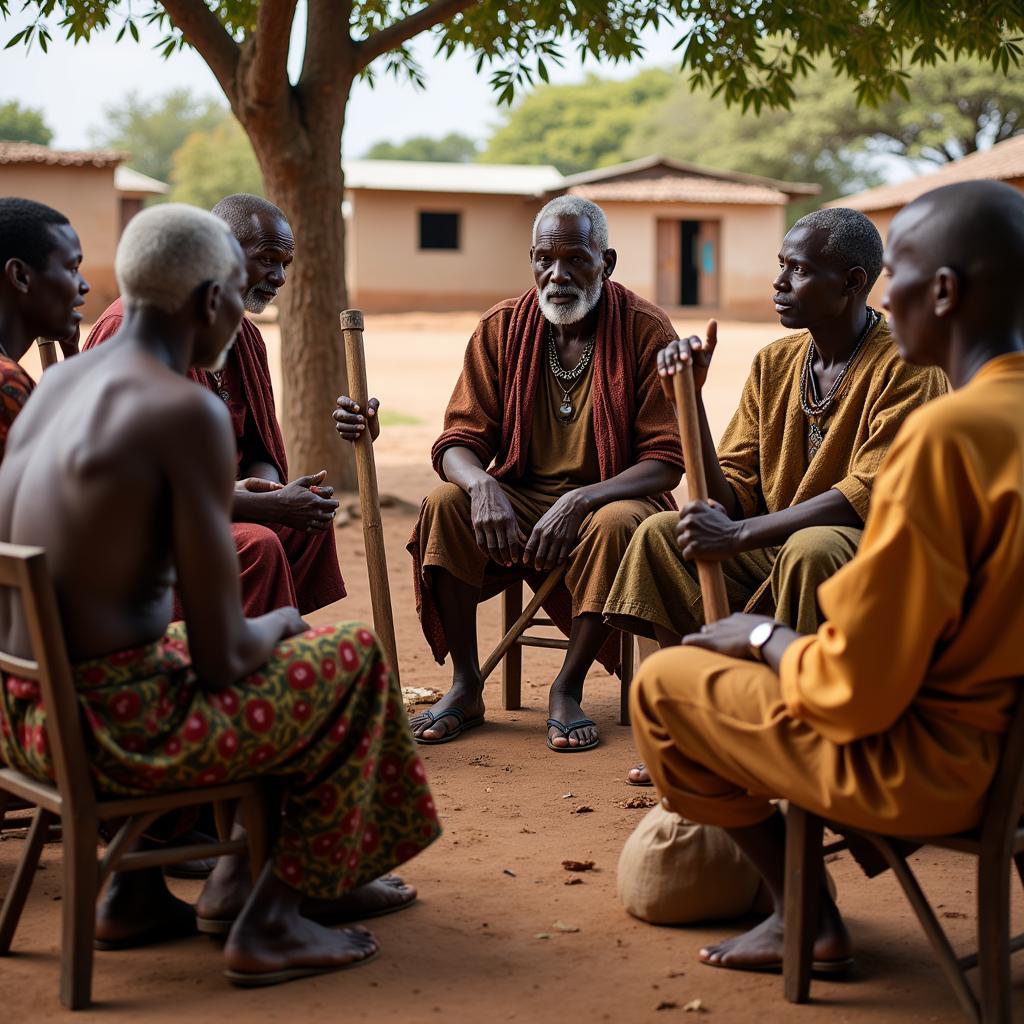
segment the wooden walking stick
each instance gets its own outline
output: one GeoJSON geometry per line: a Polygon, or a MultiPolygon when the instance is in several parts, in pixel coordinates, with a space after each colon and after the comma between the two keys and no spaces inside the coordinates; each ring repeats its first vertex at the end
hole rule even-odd
{"type": "Polygon", "coordinates": [[[42,370],[46,370],[51,366],[57,363],[56,343],[52,340],[40,338],[36,341],[42,370]]]}
{"type": "Polygon", "coordinates": [[[340,313],[340,325],[343,333],[350,394],[367,421],[366,428],[355,444],[356,466],[364,541],[372,605],[374,628],[383,646],[395,678],[399,682],[399,669],[385,547],[381,518],[379,494],[370,424],[367,414],[369,398],[363,337],[364,321],[361,310],[349,309],[340,313]]]}
{"type": "MultiPolygon", "coordinates": [[[[700,436],[700,428],[692,361],[687,361],[672,376],[672,386],[682,444],[689,500],[709,500],[700,436]]],[[[697,559],[697,565],[703,601],[705,622],[709,624],[730,614],[724,576],[720,562],[714,561],[705,561],[697,559]]]]}

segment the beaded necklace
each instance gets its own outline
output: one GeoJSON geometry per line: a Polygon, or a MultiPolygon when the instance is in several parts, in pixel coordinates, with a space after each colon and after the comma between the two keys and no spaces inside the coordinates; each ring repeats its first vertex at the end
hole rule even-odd
{"type": "Polygon", "coordinates": [[[829,412],[843,383],[861,351],[868,337],[882,317],[877,311],[868,306],[866,324],[845,364],[824,397],[819,396],[815,376],[812,369],[815,350],[813,340],[809,340],[807,352],[801,371],[800,384],[800,394],[801,408],[809,422],[807,441],[808,459],[814,459],[824,440],[824,433],[816,420],[829,412]]]}

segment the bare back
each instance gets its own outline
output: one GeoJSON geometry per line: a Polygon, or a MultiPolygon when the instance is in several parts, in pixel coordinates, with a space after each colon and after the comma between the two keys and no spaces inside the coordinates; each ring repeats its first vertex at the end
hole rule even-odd
{"type": "MultiPolygon", "coordinates": [[[[13,428],[0,475],[0,535],[14,543],[43,546],[60,605],[70,659],[76,661],[151,642],[162,635],[171,618],[176,539],[175,508],[182,491],[194,486],[202,493],[221,493],[229,502],[233,463],[233,440],[226,412],[210,394],[141,349],[114,343],[50,369],[13,428]],[[210,479],[226,458],[224,482],[210,479]]],[[[0,638],[12,651],[28,651],[23,625],[8,596],[0,596],[0,638]]],[[[216,509],[209,527],[211,543],[231,541],[226,510],[216,523],[216,509]]],[[[210,579],[207,583],[221,588],[228,604],[237,592],[237,566],[229,579],[210,579]]]]}

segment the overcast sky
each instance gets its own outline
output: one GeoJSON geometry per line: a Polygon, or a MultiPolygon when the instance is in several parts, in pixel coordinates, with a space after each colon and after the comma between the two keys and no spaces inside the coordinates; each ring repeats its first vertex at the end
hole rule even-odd
{"type": "MultiPolygon", "coordinates": [[[[187,87],[197,94],[221,97],[217,83],[199,56],[189,49],[164,60],[151,49],[162,33],[140,25],[142,43],[136,45],[127,34],[119,45],[114,42],[117,26],[86,44],[73,45],[56,37],[45,56],[35,46],[27,55],[22,46],[0,51],[0,102],[12,99],[41,109],[55,134],[53,144],[60,148],[77,148],[92,145],[90,130],[102,126],[104,109],[134,92],[145,99],[157,97],[174,88],[187,87]]],[[[372,90],[364,82],[356,85],[349,104],[343,150],[346,156],[361,156],[370,145],[381,140],[399,141],[417,134],[442,135],[455,130],[482,140],[501,119],[485,74],[476,75],[472,58],[463,54],[449,61],[434,57],[432,38],[423,35],[413,48],[426,71],[427,90],[417,90],[410,84],[380,77],[372,90]]],[[[582,64],[573,52],[569,55],[564,69],[552,70],[553,81],[577,81],[590,69],[608,76],[625,77],[649,65],[671,66],[679,59],[671,52],[679,33],[646,33],[646,58],[631,65],[582,64]]],[[[0,20],[0,46],[25,23],[16,16],[6,23],[0,20]]],[[[301,64],[302,19],[296,21],[292,66],[301,64]]]]}

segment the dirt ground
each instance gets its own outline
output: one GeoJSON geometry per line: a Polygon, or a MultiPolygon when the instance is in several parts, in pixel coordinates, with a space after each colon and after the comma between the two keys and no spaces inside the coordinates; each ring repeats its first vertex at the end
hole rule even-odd
{"type": "MultiPolygon", "coordinates": [[[[737,931],[731,922],[696,928],[655,928],[627,917],[615,897],[615,869],[621,846],[645,811],[622,806],[639,792],[622,781],[636,754],[628,730],[617,725],[618,682],[598,668],[588,681],[586,709],[602,728],[602,747],[579,757],[554,755],[545,747],[546,688],[557,669],[559,652],[524,651],[523,710],[501,711],[496,673],[487,687],[489,723],[454,744],[422,749],[446,834],[402,871],[420,890],[420,902],[409,910],[371,923],[384,948],[377,961],[355,971],[258,992],[234,991],[222,978],[217,946],[201,937],[140,951],[96,954],[94,1019],[205,1022],[340,1019],[375,1022],[502,1021],[625,1023],[690,1019],[684,1006],[696,999],[709,1019],[727,1022],[952,1022],[964,1020],[894,879],[886,875],[869,883],[846,857],[830,865],[859,954],[856,976],[848,982],[814,982],[814,1003],[798,1008],[783,1002],[780,978],[712,970],[695,962],[699,946],[737,931]],[[566,858],[594,860],[596,869],[570,888],[560,862],[566,858]],[[556,921],[580,930],[562,932],[556,921]],[[573,813],[583,803],[594,812],[573,813]]],[[[434,482],[427,459],[474,320],[473,315],[368,316],[366,342],[371,390],[385,401],[385,429],[376,449],[382,490],[415,506],[434,482]]],[[[0,962],[4,1020],[36,1022],[63,1017],[56,996],[59,941],[60,849],[49,845],[15,943],[16,955],[0,962]]],[[[434,664],[415,619],[407,542],[415,514],[403,505],[383,512],[403,685],[447,687],[447,669],[434,664]]],[[[973,941],[975,881],[968,858],[931,850],[912,859],[958,950],[973,941]]],[[[754,351],[779,333],[774,324],[725,323],[706,395],[714,430],[720,432],[731,413],[754,351]]],[[[340,556],[350,597],[312,616],[314,622],[371,617],[359,521],[338,530],[340,556]]],[[[14,834],[0,843],[0,892],[7,887],[23,842],[14,834]]],[[[488,651],[498,639],[498,601],[480,611],[481,648],[488,651]]],[[[1018,958],[1013,978],[1017,1019],[1024,1021],[1024,959],[1018,958]]],[[[1014,924],[1024,927],[1024,900],[1014,891],[1014,924]]],[[[265,329],[276,373],[277,329],[265,329]]],[[[178,893],[194,898],[199,884],[177,882],[178,893]]],[[[680,319],[680,331],[701,326],[680,319]]]]}

